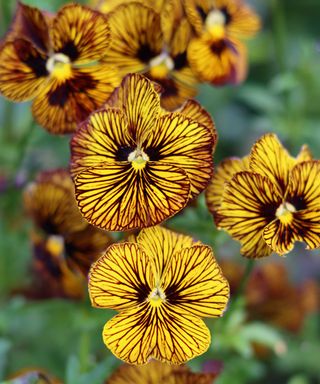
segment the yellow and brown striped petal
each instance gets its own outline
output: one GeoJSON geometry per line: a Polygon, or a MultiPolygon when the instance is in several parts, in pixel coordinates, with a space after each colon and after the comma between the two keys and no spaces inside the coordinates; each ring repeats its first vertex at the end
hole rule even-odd
{"type": "Polygon", "coordinates": [[[122,231],[137,228],[142,228],[158,224],[181,210],[188,202],[190,191],[190,181],[184,170],[173,165],[150,161],[146,163],[143,168],[137,169],[129,162],[122,162],[108,163],[87,169],[75,177],[76,195],[79,207],[84,217],[92,224],[106,230],[115,231],[122,231]]]}
{"type": "Polygon", "coordinates": [[[103,105],[119,82],[118,74],[115,69],[107,65],[99,64],[89,66],[80,68],[71,68],[69,73],[63,78],[52,76],[47,84],[41,89],[33,103],[32,110],[34,116],[38,123],[54,134],[62,134],[74,132],[79,124],[87,118],[89,114],[103,105]]]}
{"type": "Polygon", "coordinates": [[[91,61],[99,60],[106,55],[110,44],[110,30],[108,21],[106,16],[85,6],[75,4],[69,4],[60,9],[52,23],[52,27],[50,30],[53,48],[55,53],[60,53],[65,55],[73,62],[80,64],[84,64],[91,61]]]}
{"type": "Polygon", "coordinates": [[[207,185],[213,174],[213,165],[212,154],[215,143],[215,137],[209,127],[206,127],[194,120],[188,118],[180,113],[168,113],[160,118],[156,129],[150,135],[143,147],[151,160],[173,164],[186,172],[190,180],[191,186],[191,196],[194,197],[202,191],[207,185]]]}
{"type": "Polygon", "coordinates": [[[276,211],[282,202],[281,190],[274,184],[272,184],[268,178],[252,172],[241,172],[236,174],[226,186],[218,213],[219,217],[219,228],[227,230],[230,235],[241,242],[242,247],[241,251],[244,256],[252,258],[257,258],[269,255],[271,250],[262,238],[263,230],[266,226],[276,218],[276,211]]]}
{"type": "Polygon", "coordinates": [[[92,305],[99,308],[109,308],[121,310],[130,308],[134,308],[146,300],[153,287],[155,277],[152,270],[150,262],[150,258],[138,244],[132,243],[125,243],[121,244],[115,244],[109,247],[101,258],[97,262],[93,264],[90,271],[88,288],[92,305]]]}
{"type": "Polygon", "coordinates": [[[4,96],[13,101],[26,101],[33,98],[38,94],[41,87],[46,83],[48,74],[46,67],[46,62],[47,58],[45,54],[41,53],[32,43],[24,39],[18,39],[13,40],[15,41],[5,43],[0,49],[0,91],[4,96]]]}

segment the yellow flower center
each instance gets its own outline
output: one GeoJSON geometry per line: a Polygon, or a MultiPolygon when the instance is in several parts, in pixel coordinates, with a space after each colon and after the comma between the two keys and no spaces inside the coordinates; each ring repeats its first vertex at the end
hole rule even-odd
{"type": "Polygon", "coordinates": [[[129,162],[132,162],[132,166],[137,170],[143,169],[145,166],[147,161],[149,161],[149,157],[148,156],[142,149],[136,148],[134,151],[129,154],[128,159],[129,162]]]}
{"type": "Polygon", "coordinates": [[[50,253],[52,255],[56,257],[60,257],[64,250],[64,241],[62,236],[56,235],[50,235],[46,243],[46,248],[50,253]]]}
{"type": "Polygon", "coordinates": [[[54,77],[59,80],[64,80],[68,79],[73,76],[72,75],[72,71],[71,64],[69,57],[61,53],[57,53],[53,55],[47,60],[46,67],[46,68],[52,77],[54,77]]]}
{"type": "Polygon", "coordinates": [[[214,38],[219,39],[223,38],[225,34],[225,28],[226,18],[224,14],[219,10],[215,9],[210,12],[207,16],[205,22],[206,29],[214,38]]]}
{"type": "Polygon", "coordinates": [[[276,212],[276,217],[284,224],[289,224],[291,223],[293,219],[293,214],[291,213],[296,212],[296,211],[295,207],[291,204],[287,202],[285,202],[279,206],[276,212]]]}
{"type": "Polygon", "coordinates": [[[166,78],[169,72],[171,72],[174,68],[174,63],[171,57],[166,52],[162,52],[161,54],[157,56],[150,60],[149,64],[151,77],[158,78],[163,79],[161,78],[166,78]]]}
{"type": "Polygon", "coordinates": [[[158,287],[155,287],[148,297],[148,301],[150,302],[151,306],[156,307],[160,307],[162,303],[165,299],[166,297],[162,289],[158,287]]]}

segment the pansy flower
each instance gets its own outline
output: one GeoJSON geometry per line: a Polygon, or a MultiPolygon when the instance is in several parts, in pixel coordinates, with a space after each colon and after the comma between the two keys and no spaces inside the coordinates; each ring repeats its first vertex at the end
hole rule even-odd
{"type": "Polygon", "coordinates": [[[132,72],[144,73],[147,77],[161,85],[162,89],[162,106],[168,110],[173,110],[180,106],[187,99],[195,96],[197,92],[196,88],[197,80],[190,68],[187,58],[187,49],[191,36],[191,26],[185,17],[180,19],[181,13],[174,8],[168,8],[169,4],[164,7],[162,20],[168,18],[168,10],[178,15],[178,21],[175,17],[175,28],[169,27],[170,22],[161,23],[161,14],[154,9],[139,2],[130,2],[116,8],[109,16],[112,40],[111,49],[103,61],[117,66],[122,76],[132,72]]]}
{"type": "Polygon", "coordinates": [[[249,158],[249,167],[243,171],[234,168],[234,162],[230,161],[235,171],[231,179],[229,175],[233,173],[231,168],[222,192],[218,182],[212,181],[210,194],[217,192],[221,199],[216,205],[217,209],[215,213],[216,221],[219,228],[227,230],[232,237],[240,241],[242,246],[241,251],[243,255],[253,258],[267,256],[273,251],[281,255],[288,253],[293,248],[295,241],[301,241],[306,243],[309,250],[320,246],[320,162],[313,159],[308,149],[304,146],[297,158],[292,158],[273,134],[267,134],[256,142],[251,151],[249,158]]]}
{"type": "Polygon", "coordinates": [[[194,101],[188,102],[179,112],[171,113],[163,111],[160,106],[160,97],[154,84],[142,75],[131,74],[126,76],[121,85],[113,94],[105,108],[93,113],[80,127],[73,137],[71,144],[71,168],[74,178],[78,205],[83,215],[90,223],[107,230],[120,231],[156,225],[180,211],[191,199],[195,197],[206,187],[213,173],[212,153],[217,139],[213,123],[208,114],[194,101]],[[194,118],[190,117],[194,110],[194,118]],[[210,124],[204,125],[210,119],[210,124]]]}
{"type": "Polygon", "coordinates": [[[185,9],[190,22],[194,28],[197,36],[191,40],[188,50],[188,58],[192,69],[202,81],[209,82],[216,85],[223,85],[228,83],[232,83],[236,84],[244,80],[247,70],[247,55],[245,45],[237,38],[252,35],[259,29],[260,24],[259,19],[255,14],[245,3],[240,0],[185,0],[185,9]]]}
{"type": "Polygon", "coordinates": [[[39,174],[36,181],[28,185],[24,193],[24,202],[25,208],[28,214],[33,220],[37,228],[41,240],[37,240],[35,243],[36,250],[39,249],[40,260],[44,258],[43,254],[47,252],[49,257],[58,259],[65,258],[68,265],[73,270],[80,271],[86,276],[92,262],[95,261],[111,242],[111,238],[107,233],[92,226],[84,219],[78,209],[75,198],[73,184],[68,172],[63,170],[56,170],[43,172],[39,174]],[[60,246],[58,252],[50,252],[54,248],[47,249],[48,241],[51,237],[52,243],[60,246]]]}
{"type": "Polygon", "coordinates": [[[138,383],[143,384],[158,384],[162,383],[171,384],[212,384],[216,375],[208,373],[197,373],[191,372],[187,366],[177,366],[170,364],[162,363],[154,360],[143,366],[137,366],[126,364],[121,365],[112,375],[105,384],[134,384],[138,383]]]}
{"type": "Polygon", "coordinates": [[[45,371],[41,369],[37,368],[26,368],[22,370],[21,370],[13,375],[9,378],[9,381],[5,381],[5,383],[10,384],[62,384],[62,382],[45,371]]]}
{"type": "Polygon", "coordinates": [[[108,13],[115,9],[117,6],[134,2],[137,2],[151,7],[157,11],[158,12],[160,12],[163,6],[165,5],[166,1],[164,0],[91,0],[90,3],[94,8],[102,12],[107,13],[108,13]]]}
{"type": "Polygon", "coordinates": [[[107,347],[119,358],[131,364],[145,364],[152,358],[165,362],[181,364],[205,352],[210,344],[210,333],[202,318],[221,316],[226,307],[229,295],[229,287],[216,262],[211,248],[200,243],[194,243],[192,238],[158,227],[153,227],[141,231],[134,242],[121,243],[110,246],[102,257],[92,265],[89,276],[89,293],[93,306],[100,308],[110,308],[120,311],[117,315],[107,322],[103,330],[103,340],[107,347]]]}
{"type": "Polygon", "coordinates": [[[78,123],[85,119],[91,112],[101,106],[119,83],[118,75],[114,68],[101,62],[102,57],[106,54],[110,44],[110,36],[109,25],[105,15],[78,4],[70,4],[65,6],[54,16],[48,16],[37,9],[19,3],[16,17],[12,29],[0,50],[0,91],[3,95],[11,100],[20,102],[33,99],[32,112],[38,123],[53,133],[66,133],[74,131],[78,123]]]}

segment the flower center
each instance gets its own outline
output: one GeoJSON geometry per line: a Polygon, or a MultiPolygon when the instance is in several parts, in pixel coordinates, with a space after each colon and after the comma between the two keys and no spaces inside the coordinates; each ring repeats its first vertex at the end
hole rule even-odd
{"type": "Polygon", "coordinates": [[[173,70],[174,68],[174,62],[167,52],[162,52],[161,54],[155,57],[149,61],[150,73],[151,77],[158,78],[166,78],[169,72],[173,70]]]}
{"type": "Polygon", "coordinates": [[[156,307],[160,307],[162,303],[165,299],[166,298],[165,294],[161,288],[157,287],[153,289],[153,290],[148,297],[148,301],[150,302],[151,306],[156,307]]]}
{"type": "Polygon", "coordinates": [[[226,18],[224,14],[224,13],[217,9],[215,9],[210,12],[207,16],[205,21],[205,25],[207,30],[213,37],[218,39],[223,38],[225,34],[225,30],[226,18]]]}
{"type": "Polygon", "coordinates": [[[49,57],[49,58],[46,63],[46,68],[50,74],[52,76],[58,79],[59,80],[64,80],[70,78],[72,75],[71,67],[71,63],[69,57],[61,53],[57,53],[49,57]]]}
{"type": "Polygon", "coordinates": [[[54,256],[58,258],[61,256],[64,250],[64,240],[62,236],[56,235],[50,235],[46,243],[46,249],[54,256]]]}
{"type": "Polygon", "coordinates": [[[296,212],[296,211],[295,207],[291,204],[287,202],[284,202],[284,203],[280,205],[276,211],[276,217],[284,224],[289,224],[291,223],[293,219],[293,214],[291,213],[296,212]]]}
{"type": "Polygon", "coordinates": [[[129,162],[132,162],[132,166],[137,170],[143,169],[145,166],[147,161],[149,161],[149,157],[148,156],[142,149],[138,148],[137,147],[134,151],[129,154],[128,159],[129,162]]]}

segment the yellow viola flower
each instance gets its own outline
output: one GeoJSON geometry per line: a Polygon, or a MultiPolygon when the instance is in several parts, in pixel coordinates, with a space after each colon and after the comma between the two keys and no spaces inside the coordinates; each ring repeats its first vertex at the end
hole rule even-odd
{"type": "Polygon", "coordinates": [[[247,73],[247,55],[246,48],[243,43],[238,38],[255,34],[260,29],[260,22],[258,17],[245,3],[240,0],[185,0],[185,8],[188,18],[194,29],[197,36],[191,40],[188,49],[188,58],[192,69],[201,81],[208,82],[215,85],[223,85],[228,83],[235,84],[242,82],[245,78],[247,73]]]}
{"type": "MultiPolygon", "coordinates": [[[[234,238],[240,241],[242,246],[241,252],[245,257],[256,258],[266,256],[273,251],[281,255],[285,254],[292,250],[295,241],[301,241],[307,243],[307,249],[313,249],[320,246],[320,224],[319,220],[320,206],[320,161],[312,159],[310,151],[304,146],[297,158],[291,157],[274,134],[266,134],[256,142],[251,151],[249,158],[249,168],[239,173],[232,162],[233,171],[229,168],[230,173],[235,172],[230,181],[230,175],[225,171],[226,181],[223,192],[217,192],[222,198],[210,206],[211,209],[216,204],[217,226],[227,231],[234,238]]],[[[222,187],[222,183],[213,180],[210,193],[222,187]]]]}
{"type": "Polygon", "coordinates": [[[49,243],[57,246],[59,251],[55,252],[51,246],[47,253],[57,258],[65,258],[69,268],[81,272],[86,276],[89,270],[91,263],[96,260],[111,242],[111,237],[105,232],[88,224],[79,211],[75,199],[73,183],[68,172],[63,170],[41,172],[35,182],[28,185],[24,193],[24,205],[28,215],[32,218],[37,228],[42,231],[39,234],[43,240],[36,240],[35,245],[39,244],[40,249],[46,248],[49,243]],[[52,239],[51,243],[46,241],[46,239],[52,239]]]}
{"type": "Polygon", "coordinates": [[[35,8],[19,3],[16,17],[13,23],[13,29],[0,49],[0,93],[11,100],[19,102],[33,99],[32,112],[37,122],[52,133],[68,133],[74,131],[78,123],[85,119],[91,112],[103,104],[120,81],[116,69],[99,61],[106,54],[110,44],[110,31],[106,16],[98,12],[77,4],[64,5],[55,16],[49,16],[35,8]]]}
{"type": "Polygon", "coordinates": [[[187,103],[180,112],[171,113],[163,111],[160,106],[160,97],[154,84],[142,75],[132,74],[126,76],[121,85],[112,95],[106,107],[92,114],[80,127],[73,137],[71,144],[71,168],[74,178],[77,202],[84,217],[92,224],[106,230],[121,231],[146,227],[158,224],[181,210],[190,200],[198,195],[207,185],[213,173],[212,153],[216,142],[216,135],[214,125],[208,114],[194,100],[187,103]],[[202,123],[209,120],[211,124],[206,125],[202,123]],[[195,110],[195,117],[190,117],[195,110]]]}
{"type": "Polygon", "coordinates": [[[210,344],[210,333],[202,318],[222,316],[229,298],[229,287],[216,262],[211,248],[200,243],[194,243],[191,237],[180,235],[158,226],[141,231],[134,242],[121,243],[110,246],[102,257],[92,265],[89,276],[89,294],[93,306],[100,308],[110,308],[120,311],[117,315],[107,322],[103,330],[103,339],[105,344],[117,357],[131,364],[145,364],[152,358],[160,361],[181,364],[205,352],[210,344]]]}
{"type": "Polygon", "coordinates": [[[192,373],[187,366],[177,366],[170,364],[163,363],[153,360],[146,365],[142,366],[137,366],[126,364],[121,365],[112,375],[105,384],[158,384],[162,383],[171,384],[212,384],[215,377],[215,374],[203,373],[192,373]]]}
{"type": "MultiPolygon", "coordinates": [[[[120,74],[124,76],[129,73],[142,73],[152,80],[160,84],[162,88],[162,106],[166,109],[171,111],[180,106],[186,99],[194,97],[196,93],[197,80],[190,68],[187,58],[187,48],[192,35],[191,27],[187,19],[183,18],[176,23],[174,31],[170,34],[168,28],[162,29],[167,23],[162,23],[161,14],[154,9],[139,2],[131,2],[117,7],[110,13],[109,18],[112,40],[111,48],[104,60],[106,63],[115,65],[119,68],[120,74]]],[[[162,19],[166,18],[168,10],[166,6],[162,19]]]]}
{"type": "Polygon", "coordinates": [[[91,6],[100,11],[104,13],[108,13],[115,9],[117,6],[130,3],[137,2],[151,7],[157,11],[158,12],[160,12],[163,6],[165,5],[166,1],[164,0],[91,0],[90,2],[91,6]]]}

